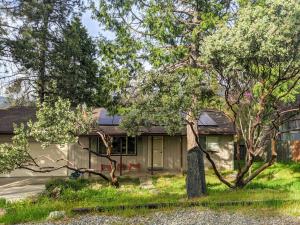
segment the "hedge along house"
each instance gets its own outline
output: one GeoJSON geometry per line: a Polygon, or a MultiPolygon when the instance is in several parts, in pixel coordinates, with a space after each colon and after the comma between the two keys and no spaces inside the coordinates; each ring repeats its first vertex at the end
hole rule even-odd
{"type": "MultiPolygon", "coordinates": [[[[133,137],[127,136],[126,132],[119,127],[121,116],[109,116],[107,111],[103,108],[98,108],[94,110],[95,116],[99,129],[113,138],[113,148],[112,153],[113,157],[118,163],[118,172],[122,174],[134,172],[154,172],[167,171],[178,172],[186,170],[187,166],[186,135],[184,132],[171,136],[167,134],[163,127],[157,127],[145,128],[139,136],[133,137]]],[[[42,149],[39,143],[31,142],[30,147],[31,154],[34,156],[43,156],[38,162],[43,166],[61,166],[63,162],[57,164],[53,162],[60,158],[64,158],[70,163],[79,168],[91,168],[98,171],[107,172],[110,170],[110,162],[104,157],[95,156],[94,151],[99,155],[107,153],[100,137],[95,134],[91,133],[79,138],[81,144],[90,151],[84,150],[78,144],[72,143],[64,146],[56,145],[49,146],[48,149],[42,149]]],[[[212,155],[215,160],[218,167],[225,169],[233,169],[234,141],[234,129],[233,125],[229,119],[224,113],[217,111],[204,111],[200,116],[198,124],[201,143],[212,155]]],[[[35,120],[35,108],[23,107],[21,108],[11,108],[0,110],[0,143],[9,142],[13,134],[13,123],[27,122],[30,119],[35,120]]],[[[58,171],[47,174],[40,174],[22,170],[15,170],[11,174],[1,175],[6,177],[27,176],[68,176],[72,171],[63,169],[58,171]]],[[[209,163],[205,161],[205,166],[210,167],[209,163]]]]}

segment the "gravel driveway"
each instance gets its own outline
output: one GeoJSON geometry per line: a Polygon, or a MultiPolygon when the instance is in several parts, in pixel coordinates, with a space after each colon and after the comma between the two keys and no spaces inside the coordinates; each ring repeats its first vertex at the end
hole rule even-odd
{"type": "Polygon", "coordinates": [[[41,223],[40,225],[64,224],[67,225],[95,225],[130,224],[137,225],[141,224],[154,225],[286,225],[300,225],[300,218],[288,217],[258,217],[248,216],[236,213],[218,212],[211,211],[207,210],[202,211],[195,209],[181,209],[176,211],[164,212],[157,212],[153,214],[143,217],[138,216],[130,218],[126,218],[114,216],[86,215],[64,221],[41,223]]]}

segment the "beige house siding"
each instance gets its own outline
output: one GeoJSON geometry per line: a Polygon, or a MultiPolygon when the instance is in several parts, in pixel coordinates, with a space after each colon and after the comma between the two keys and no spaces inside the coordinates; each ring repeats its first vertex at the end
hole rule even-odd
{"type": "MultiPolygon", "coordinates": [[[[212,151],[210,153],[218,168],[222,169],[233,170],[234,166],[234,143],[233,136],[229,135],[211,135],[206,137],[206,146],[208,147],[212,145],[213,149],[207,149],[212,151]]],[[[209,168],[211,168],[211,164],[205,159],[205,166],[209,168]]]]}
{"type": "Polygon", "coordinates": [[[183,170],[186,171],[187,169],[187,139],[184,135],[183,140],[183,170]]]}
{"type": "MultiPolygon", "coordinates": [[[[71,166],[75,168],[88,168],[89,160],[89,156],[88,151],[84,149],[76,143],[77,144],[70,144],[69,146],[68,159],[70,163],[70,167],[71,166]]],[[[86,137],[82,137],[81,139],[80,137],[80,143],[84,146],[82,147],[88,148],[89,146],[89,139],[86,137]]],[[[68,174],[72,173],[72,171],[68,171],[68,174]]]]}
{"type": "MultiPolygon", "coordinates": [[[[63,159],[67,160],[68,154],[68,150],[69,146],[67,145],[62,146],[58,145],[51,145],[47,148],[43,149],[39,143],[35,142],[31,142],[29,146],[33,158],[38,158],[36,161],[42,166],[53,166],[58,167],[66,164],[64,163],[66,162],[55,162],[55,160],[59,159],[63,159]]],[[[64,168],[59,170],[48,173],[36,173],[28,170],[22,169],[18,169],[8,174],[0,174],[0,177],[20,177],[43,176],[67,176],[67,169],[64,168]]],[[[11,141],[12,135],[0,135],[0,143],[10,143],[11,141]]]]}
{"type": "MultiPolygon", "coordinates": [[[[147,156],[148,150],[147,141],[147,137],[143,136],[141,137],[139,137],[137,141],[137,154],[135,155],[129,155],[131,156],[123,155],[122,158],[122,164],[129,165],[129,163],[136,164],[140,164],[142,172],[147,170],[147,156]]],[[[108,159],[101,157],[97,157],[98,159],[96,162],[96,158],[93,162],[92,160],[92,168],[97,169],[95,170],[100,170],[101,164],[104,164],[109,165],[110,163],[108,159]]],[[[121,160],[121,156],[117,155],[119,156],[114,156],[112,157],[115,161],[116,160],[119,164],[121,160]]]]}
{"type": "MultiPolygon", "coordinates": [[[[215,161],[218,168],[223,169],[232,170],[234,166],[234,141],[232,135],[214,135],[216,136],[211,135],[206,138],[206,146],[209,145],[213,146],[212,152],[210,153],[215,161]],[[217,140],[217,142],[211,145],[212,140],[217,140]]],[[[181,145],[182,147],[182,169],[185,170],[187,169],[187,151],[186,146],[187,138],[184,136],[182,136],[182,146],[180,136],[164,136],[164,169],[171,170],[179,170],[180,172],[181,166],[181,145]]],[[[211,164],[205,159],[205,168],[211,168],[211,164]]]]}
{"type": "MultiPolygon", "coordinates": [[[[30,143],[31,154],[35,157],[44,156],[37,161],[44,166],[58,166],[63,165],[67,162],[54,163],[55,160],[63,158],[67,160],[71,166],[78,168],[89,168],[89,152],[77,144],[70,144],[62,147],[58,145],[52,145],[45,149],[42,149],[38,143],[30,143]]],[[[187,157],[186,142],[187,140],[185,136],[163,136],[163,170],[176,171],[187,170],[187,157]],[[181,150],[182,152],[182,159],[181,156],[181,150]]],[[[210,136],[206,138],[206,145],[213,147],[211,154],[218,167],[224,169],[233,169],[233,157],[234,151],[233,136],[229,135],[217,135],[215,136],[210,136]]],[[[141,166],[141,171],[146,171],[151,168],[151,152],[152,146],[151,136],[140,136],[137,140],[137,154],[130,156],[122,155],[122,164],[129,165],[129,163],[140,164],[141,166]]],[[[9,174],[0,174],[1,177],[56,176],[68,176],[73,171],[68,171],[66,168],[49,173],[36,173],[26,170],[16,170],[9,174]]],[[[96,156],[91,153],[91,168],[99,172],[101,168],[101,164],[109,165],[111,163],[105,158],[96,156]]],[[[89,147],[89,137],[80,137],[80,144],[87,148],[89,147]]],[[[11,135],[0,135],[0,143],[9,142],[11,141],[11,135]]],[[[121,156],[112,156],[119,164],[120,162],[121,156]]],[[[211,167],[209,162],[205,161],[206,168],[211,167]]]]}
{"type": "Polygon", "coordinates": [[[181,166],[181,141],[180,136],[168,136],[164,137],[164,146],[163,150],[164,154],[164,167],[165,169],[176,170],[180,170],[181,166]]]}
{"type": "MultiPolygon", "coordinates": [[[[148,148],[147,143],[148,143],[146,135],[138,138],[137,143],[137,154],[135,155],[129,156],[123,155],[122,158],[122,164],[129,165],[129,163],[133,163],[135,164],[140,163],[141,167],[141,170],[145,171],[147,168],[147,158],[148,148]]],[[[75,167],[80,168],[88,168],[89,164],[89,154],[87,150],[83,150],[78,144],[72,144],[70,148],[69,154],[69,158],[71,162],[73,162],[75,167]]],[[[97,157],[96,155],[92,154],[91,155],[91,168],[99,172],[101,168],[101,164],[108,165],[110,164],[109,160],[104,157],[97,157]]],[[[84,137],[80,139],[81,144],[85,147],[88,147],[88,143],[89,139],[88,137],[84,137]]],[[[119,164],[122,156],[113,156],[112,158],[118,162],[119,164]]]]}

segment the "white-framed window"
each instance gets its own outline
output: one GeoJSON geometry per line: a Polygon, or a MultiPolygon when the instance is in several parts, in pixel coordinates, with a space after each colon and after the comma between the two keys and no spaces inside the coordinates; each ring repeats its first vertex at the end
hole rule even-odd
{"type": "Polygon", "coordinates": [[[219,136],[208,136],[210,135],[206,136],[206,150],[209,151],[215,152],[219,151],[219,136]]]}

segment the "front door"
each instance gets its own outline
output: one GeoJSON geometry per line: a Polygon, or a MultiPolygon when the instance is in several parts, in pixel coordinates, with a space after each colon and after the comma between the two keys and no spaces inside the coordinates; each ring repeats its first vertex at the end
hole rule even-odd
{"type": "Polygon", "coordinates": [[[153,167],[156,168],[163,168],[163,137],[161,136],[154,136],[153,139],[153,167]]]}

